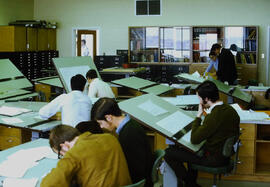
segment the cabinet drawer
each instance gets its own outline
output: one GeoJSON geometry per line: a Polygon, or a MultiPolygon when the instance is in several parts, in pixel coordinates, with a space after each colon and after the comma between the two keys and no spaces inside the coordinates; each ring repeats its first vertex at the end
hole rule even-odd
{"type": "Polygon", "coordinates": [[[7,149],[14,146],[19,145],[22,143],[20,138],[12,136],[0,136],[0,149],[2,150],[7,149]]]}
{"type": "Polygon", "coordinates": [[[19,138],[21,138],[21,130],[17,128],[9,128],[4,126],[0,126],[0,136],[15,136],[19,138]]]}
{"type": "Polygon", "coordinates": [[[241,138],[241,144],[242,144],[239,148],[239,156],[246,156],[251,157],[249,156],[254,156],[255,152],[254,145],[254,141],[252,140],[242,140],[241,138]]]}
{"type": "Polygon", "coordinates": [[[237,166],[237,168],[236,173],[239,174],[248,174],[252,175],[254,172],[254,157],[241,157],[240,155],[239,160],[237,166]]]}
{"type": "Polygon", "coordinates": [[[241,140],[246,139],[255,139],[255,125],[251,124],[240,124],[240,128],[241,134],[240,138],[241,140]]]}

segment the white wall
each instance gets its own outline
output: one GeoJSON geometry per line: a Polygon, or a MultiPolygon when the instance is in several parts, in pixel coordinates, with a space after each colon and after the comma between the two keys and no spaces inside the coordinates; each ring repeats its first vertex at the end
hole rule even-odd
{"type": "MultiPolygon", "coordinates": [[[[259,26],[259,54],[266,53],[267,26],[269,25],[270,9],[270,1],[268,0],[214,0],[162,0],[162,16],[151,16],[153,17],[144,16],[136,17],[134,14],[134,0],[46,0],[34,0],[34,19],[41,19],[58,22],[57,39],[57,47],[60,52],[60,56],[72,56],[72,28],[96,27],[100,28],[100,53],[115,54],[116,49],[128,49],[128,26],[172,26],[195,25],[255,25],[259,26]]],[[[266,59],[259,58],[259,80],[265,82],[266,59]]]]}
{"type": "Polygon", "coordinates": [[[34,0],[0,0],[0,25],[8,25],[9,22],[19,20],[31,20],[33,19],[34,9],[34,0]]]}

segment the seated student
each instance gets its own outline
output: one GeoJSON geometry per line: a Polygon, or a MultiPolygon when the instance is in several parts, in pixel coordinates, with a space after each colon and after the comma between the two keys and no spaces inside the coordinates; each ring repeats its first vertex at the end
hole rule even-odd
{"type": "Polygon", "coordinates": [[[218,59],[216,53],[214,51],[210,51],[209,56],[210,58],[209,65],[205,71],[204,74],[205,77],[206,75],[206,74],[210,72],[213,67],[214,67],[214,68],[216,71],[217,73],[218,69],[218,59]]]}
{"type": "Polygon", "coordinates": [[[91,98],[99,98],[106,97],[113,98],[115,97],[112,91],[112,90],[109,85],[105,82],[99,79],[95,70],[91,69],[87,72],[86,77],[89,84],[88,95],[91,98]]]}
{"type": "Polygon", "coordinates": [[[49,142],[52,149],[55,152],[59,155],[64,156],[58,162],[56,168],[53,168],[49,174],[42,179],[41,187],[58,186],[68,186],[75,181],[76,184],[81,187],[104,187],[121,186],[131,184],[131,180],[129,175],[128,168],[124,154],[118,141],[115,137],[108,133],[102,134],[91,134],[90,132],[86,132],[80,135],[79,131],[72,127],[64,125],[60,125],[51,130],[49,142]]]}
{"type": "Polygon", "coordinates": [[[103,131],[99,125],[96,121],[83,121],[85,122],[80,122],[77,126],[76,124],[76,129],[78,129],[80,133],[89,132],[93,133],[94,134],[102,134],[103,132],[103,131]]]}
{"type": "Polygon", "coordinates": [[[90,119],[90,113],[92,105],[92,103],[89,97],[82,92],[84,88],[86,83],[86,79],[80,74],[76,74],[78,75],[72,77],[71,80],[71,87],[72,91],[70,93],[66,94],[62,94],[43,107],[39,110],[39,115],[43,118],[49,118],[54,115],[59,111],[61,111],[61,115],[62,123],[66,125],[69,125],[75,127],[79,122],[84,121],[89,121],[90,119]]]}
{"type": "Polygon", "coordinates": [[[113,131],[116,129],[116,132],[119,136],[119,141],[122,147],[124,153],[127,160],[129,170],[133,184],[143,179],[146,179],[146,186],[152,186],[151,177],[151,171],[153,163],[153,158],[149,142],[143,128],[135,121],[131,119],[129,115],[125,115],[123,114],[115,100],[110,98],[101,98],[94,104],[91,113],[92,119],[97,121],[100,125],[102,129],[103,128],[113,131]]]}
{"type": "MultiPolygon", "coordinates": [[[[226,104],[219,100],[219,93],[218,89],[214,83],[210,81],[205,81],[196,88],[196,92],[199,98],[200,102],[197,117],[192,123],[191,139],[191,143],[198,144],[205,140],[206,141],[203,147],[204,154],[200,156],[195,153],[191,152],[184,148],[178,145],[173,145],[166,149],[165,159],[166,161],[174,171],[178,179],[185,182],[186,186],[190,187],[194,187],[199,186],[196,182],[197,176],[197,171],[190,168],[190,164],[198,164],[208,166],[220,166],[225,164],[230,160],[223,156],[222,152],[223,146],[227,138],[239,135],[239,127],[240,119],[237,113],[230,105],[226,104]],[[210,113],[206,115],[204,120],[201,125],[202,120],[201,117],[205,109],[208,108],[210,113]],[[188,166],[188,171],[183,164],[185,161],[188,166]]],[[[182,186],[181,185],[180,181],[178,186],[182,186]]]]}

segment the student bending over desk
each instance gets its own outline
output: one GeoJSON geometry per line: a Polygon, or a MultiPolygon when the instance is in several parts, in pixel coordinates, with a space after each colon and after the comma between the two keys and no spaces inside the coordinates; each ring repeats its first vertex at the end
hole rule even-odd
{"type": "Polygon", "coordinates": [[[221,101],[219,101],[219,93],[218,89],[214,83],[210,81],[205,81],[196,88],[196,92],[199,98],[200,102],[197,117],[192,123],[191,139],[191,143],[198,144],[205,140],[206,141],[203,147],[204,154],[200,156],[195,153],[191,152],[184,148],[176,145],[172,145],[166,149],[165,160],[174,171],[180,183],[178,186],[181,186],[181,181],[184,181],[187,187],[196,187],[200,186],[196,183],[197,175],[197,171],[192,169],[190,166],[192,164],[197,164],[207,166],[211,166],[215,167],[224,165],[228,162],[230,158],[224,157],[222,153],[222,149],[226,139],[230,137],[239,135],[239,127],[240,119],[236,111],[229,105],[225,104],[221,101]],[[205,109],[209,109],[210,113],[206,116],[201,126],[202,119],[201,118],[205,109]],[[188,171],[183,164],[185,161],[188,166],[188,171]]]}
{"type": "Polygon", "coordinates": [[[116,129],[116,132],[119,136],[119,140],[127,160],[129,170],[133,184],[143,179],[146,179],[146,186],[152,186],[151,175],[151,171],[153,163],[153,159],[151,149],[146,135],[143,128],[135,121],[130,119],[129,115],[125,115],[123,114],[115,100],[110,98],[101,98],[94,104],[91,113],[92,119],[97,121],[100,124],[101,128],[104,128],[112,132],[116,129]]]}
{"type": "Polygon", "coordinates": [[[95,70],[91,69],[87,72],[86,77],[89,84],[88,95],[91,98],[100,98],[104,97],[113,98],[115,97],[112,91],[112,90],[109,85],[105,82],[101,80],[97,77],[97,74],[95,70]]]}
{"type": "Polygon", "coordinates": [[[59,111],[61,111],[61,115],[62,123],[66,125],[69,125],[74,127],[80,122],[85,121],[89,121],[90,119],[90,112],[92,107],[92,103],[90,99],[87,95],[83,94],[83,91],[86,83],[86,79],[80,74],[77,74],[71,78],[71,87],[72,91],[70,93],[66,94],[62,94],[40,109],[39,114],[42,118],[49,118],[56,114],[59,111]]]}
{"type": "Polygon", "coordinates": [[[124,154],[118,141],[114,136],[108,133],[102,134],[91,134],[90,132],[86,132],[80,135],[79,131],[72,127],[64,125],[59,125],[52,130],[50,134],[50,138],[49,142],[51,147],[59,156],[64,156],[58,162],[57,166],[42,180],[41,187],[54,187],[56,186],[65,187],[75,183],[81,187],[117,187],[131,184],[128,168],[124,154]]]}

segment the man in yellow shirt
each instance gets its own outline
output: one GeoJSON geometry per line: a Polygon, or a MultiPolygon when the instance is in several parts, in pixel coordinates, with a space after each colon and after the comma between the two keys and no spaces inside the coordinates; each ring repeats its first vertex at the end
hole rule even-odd
{"type": "Polygon", "coordinates": [[[50,145],[54,152],[58,153],[59,156],[64,156],[59,161],[56,167],[52,169],[50,173],[42,180],[41,187],[59,186],[63,187],[68,186],[75,181],[80,187],[116,187],[131,184],[128,168],[124,154],[118,141],[116,138],[108,133],[102,134],[91,134],[90,132],[86,132],[80,135],[79,131],[71,126],[61,125],[53,129],[50,134],[50,145]]]}

